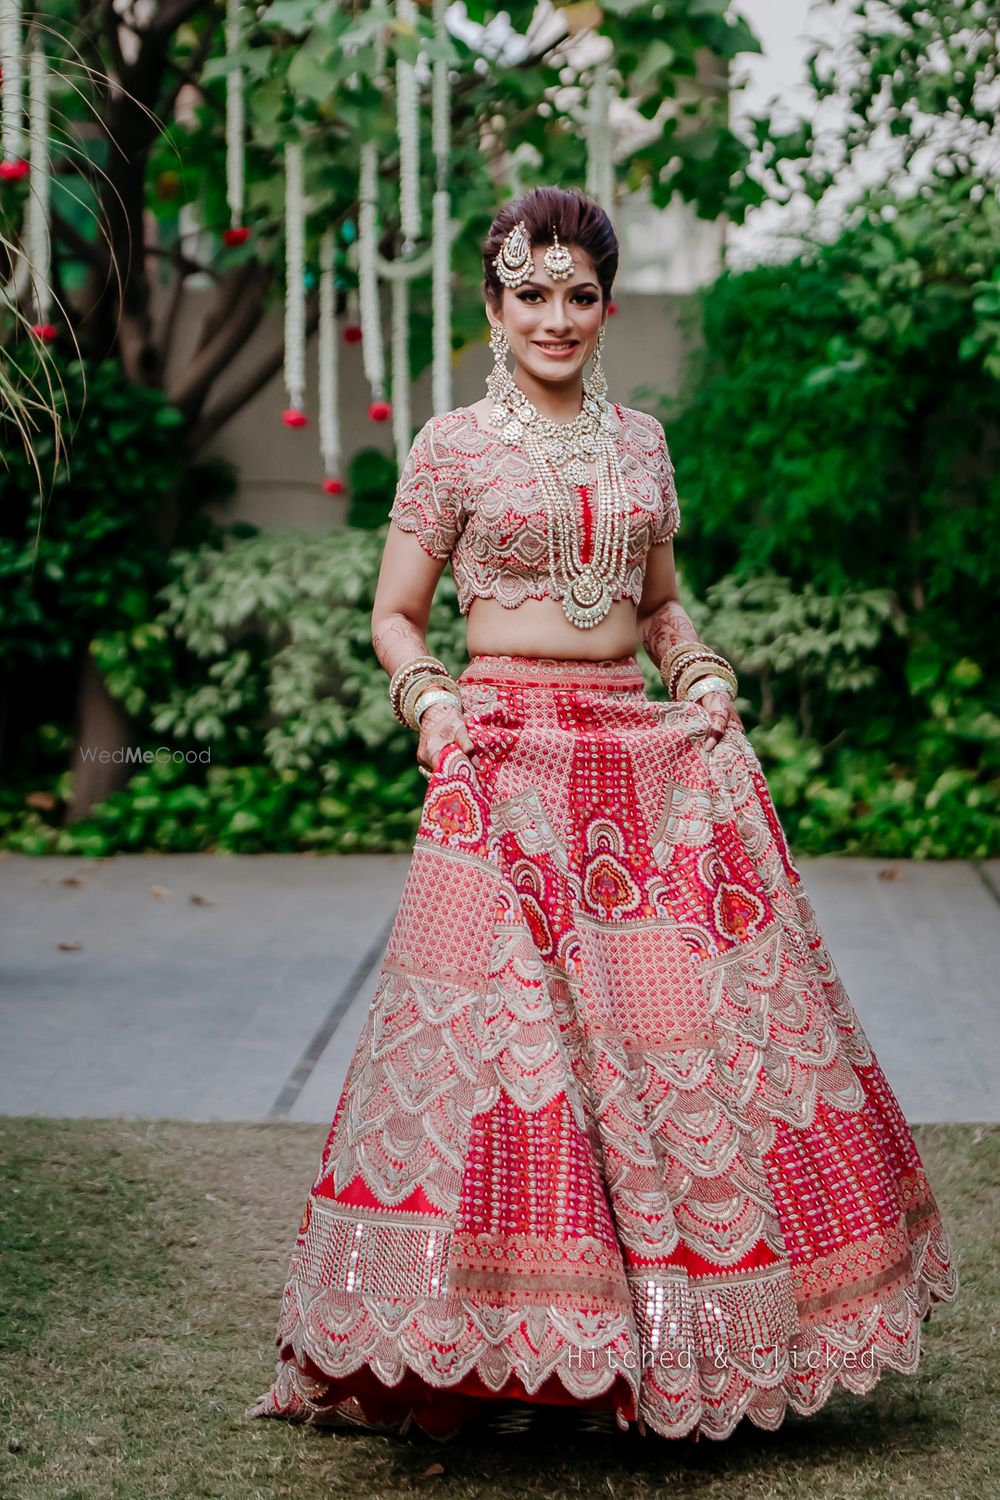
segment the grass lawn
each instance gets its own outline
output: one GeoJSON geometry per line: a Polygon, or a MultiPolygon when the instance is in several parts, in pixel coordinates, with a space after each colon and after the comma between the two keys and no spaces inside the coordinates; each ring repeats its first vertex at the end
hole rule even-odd
{"type": "Polygon", "coordinates": [[[338,1496],[570,1497],[696,1496],[709,1500],[992,1500],[1000,1494],[997,1184],[1000,1126],[922,1126],[913,1132],[957,1241],[961,1287],[957,1303],[937,1308],[923,1328],[926,1349],[917,1377],[886,1376],[867,1399],[841,1392],[813,1419],[790,1417],[779,1431],[767,1434],[743,1422],[725,1443],[589,1434],[555,1411],[526,1433],[506,1436],[488,1425],[443,1447],[426,1438],[394,1439],[243,1418],[244,1407],[270,1384],[279,1296],[295,1231],[326,1132],[326,1126],[0,1118],[0,1496],[5,1500],[203,1500],[318,1500],[338,1496]]]}

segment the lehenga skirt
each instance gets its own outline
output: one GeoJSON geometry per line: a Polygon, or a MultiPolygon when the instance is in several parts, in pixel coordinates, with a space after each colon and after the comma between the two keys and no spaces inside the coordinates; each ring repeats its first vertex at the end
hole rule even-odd
{"type": "Polygon", "coordinates": [[[887,1369],[910,1374],[920,1361],[922,1320],[959,1290],[953,1250],[911,1133],[833,965],[749,740],[734,724],[707,750],[708,714],[697,704],[648,698],[636,654],[603,661],[478,654],[457,679],[478,765],[453,740],[441,751],[426,790],[415,847],[374,995],[296,1235],[275,1340],[279,1355],[274,1382],[245,1412],[325,1425],[360,1419],[447,1436],[496,1401],[548,1403],[612,1412],[620,1428],[724,1439],[744,1416],[762,1429],[819,1409],[836,1385],[865,1394],[887,1369]]]}

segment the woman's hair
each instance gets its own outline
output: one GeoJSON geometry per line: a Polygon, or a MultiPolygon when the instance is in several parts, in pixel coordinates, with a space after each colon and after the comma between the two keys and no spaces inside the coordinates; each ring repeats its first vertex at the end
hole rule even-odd
{"type": "Polygon", "coordinates": [[[505,205],[493,221],[483,247],[484,280],[483,291],[493,309],[500,307],[504,288],[493,264],[505,239],[518,222],[523,221],[532,247],[552,243],[553,227],[562,244],[579,246],[593,261],[604,304],[609,301],[619,258],[618,240],[608,215],[599,205],[577,189],[566,190],[552,186],[534,188],[520,198],[505,205]]]}

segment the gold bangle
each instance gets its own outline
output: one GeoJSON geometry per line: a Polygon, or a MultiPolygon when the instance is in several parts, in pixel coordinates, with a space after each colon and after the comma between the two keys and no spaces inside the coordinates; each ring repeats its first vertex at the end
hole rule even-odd
{"type": "Polygon", "coordinates": [[[405,692],[401,707],[407,726],[416,731],[420,730],[414,716],[415,705],[424,691],[438,687],[447,691],[455,698],[457,705],[461,707],[460,691],[457,684],[448,675],[430,674],[415,679],[405,692]]]}
{"type": "Polygon", "coordinates": [[[680,641],[674,643],[665,653],[658,665],[658,669],[662,677],[670,670],[673,664],[681,655],[692,650],[700,649],[700,643],[685,641],[680,641]]]}
{"type": "Polygon", "coordinates": [[[694,664],[709,662],[728,669],[729,665],[720,655],[709,648],[704,648],[677,662],[670,672],[667,685],[671,696],[677,697],[677,685],[682,675],[694,664]]]}
{"type": "Polygon", "coordinates": [[[701,661],[693,663],[682,672],[677,682],[675,697],[679,700],[685,699],[689,689],[699,679],[706,676],[718,676],[729,684],[735,698],[738,686],[734,673],[727,669],[720,668],[718,663],[701,661]]]}
{"type": "Polygon", "coordinates": [[[401,710],[401,700],[405,693],[409,682],[418,675],[433,672],[438,672],[447,675],[447,667],[436,658],[428,656],[415,658],[402,664],[393,675],[389,685],[389,699],[393,714],[401,723],[405,723],[401,710]]]}
{"type": "Polygon", "coordinates": [[[398,700],[402,688],[407,678],[416,671],[430,669],[447,671],[445,664],[435,657],[429,654],[424,654],[404,661],[392,675],[389,684],[389,692],[390,700],[398,700]]]}

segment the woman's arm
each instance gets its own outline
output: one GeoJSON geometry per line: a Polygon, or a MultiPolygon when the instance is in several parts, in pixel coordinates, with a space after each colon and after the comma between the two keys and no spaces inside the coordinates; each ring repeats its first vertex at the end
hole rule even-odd
{"type": "MultiPolygon", "coordinates": [[[[387,534],[371,616],[371,638],[376,655],[389,677],[405,662],[419,655],[428,655],[425,635],[435,588],[448,559],[431,555],[413,534],[405,533],[392,523],[387,534]]],[[[446,743],[456,741],[476,765],[475,748],[459,706],[441,702],[430,705],[422,715],[416,752],[418,761],[431,770],[446,743]]]]}
{"type": "Polygon", "coordinates": [[[639,637],[650,659],[657,667],[671,646],[681,640],[701,644],[697,632],[680,601],[672,539],[651,547],[648,553],[642,593],[637,610],[637,626],[639,637]]]}
{"type": "MultiPolygon", "coordinates": [[[[652,662],[658,667],[669,648],[679,641],[702,644],[693,623],[680,602],[675,566],[672,540],[667,540],[652,546],[648,554],[643,590],[637,609],[637,629],[639,638],[652,662]]],[[[743,724],[727,692],[705,692],[699,703],[707,711],[712,727],[705,739],[705,749],[713,749],[731,722],[743,733],[743,724]]]]}

